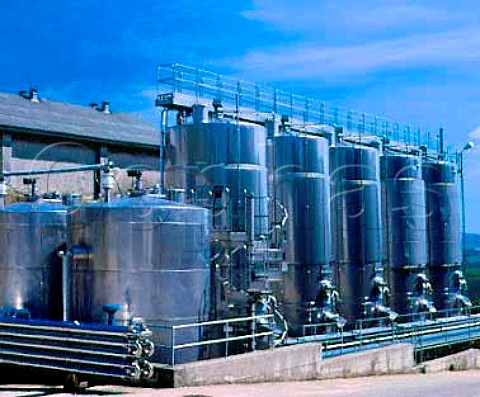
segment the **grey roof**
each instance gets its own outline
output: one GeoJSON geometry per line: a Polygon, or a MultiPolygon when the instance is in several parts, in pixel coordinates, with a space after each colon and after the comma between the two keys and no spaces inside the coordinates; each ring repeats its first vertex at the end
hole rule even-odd
{"type": "Polygon", "coordinates": [[[0,93],[0,128],[29,130],[64,136],[78,137],[100,141],[118,142],[124,144],[136,144],[144,146],[158,146],[159,140],[159,130],[152,125],[133,115],[118,113],[105,114],[90,107],[50,101],[41,98],[39,102],[34,102],[19,95],[0,93]]]}

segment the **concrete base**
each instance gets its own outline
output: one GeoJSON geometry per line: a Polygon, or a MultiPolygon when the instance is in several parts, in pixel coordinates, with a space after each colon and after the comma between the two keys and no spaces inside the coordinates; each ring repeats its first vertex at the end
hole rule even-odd
{"type": "Polygon", "coordinates": [[[319,362],[317,366],[317,379],[348,378],[390,374],[405,374],[414,372],[414,349],[412,344],[395,344],[382,348],[369,350],[328,359],[319,362]]]}
{"type": "Polygon", "coordinates": [[[480,369],[480,350],[476,349],[470,349],[465,351],[423,363],[420,367],[420,372],[427,373],[436,373],[446,371],[457,371],[475,369],[480,369]]]}
{"type": "Polygon", "coordinates": [[[258,351],[224,358],[202,361],[176,366],[173,375],[174,387],[197,386],[231,383],[247,383],[293,381],[315,379],[317,363],[321,360],[321,344],[305,344],[303,345],[291,346],[270,350],[258,351]]]}
{"type": "Polygon", "coordinates": [[[360,352],[338,357],[322,360],[321,345],[317,344],[305,344],[278,348],[273,350],[259,351],[225,358],[202,361],[176,366],[174,371],[170,374],[171,386],[177,387],[198,386],[232,383],[246,383],[298,381],[316,379],[326,379],[369,376],[374,375],[408,373],[414,372],[414,361],[413,346],[409,344],[397,344],[378,349],[360,352]]]}

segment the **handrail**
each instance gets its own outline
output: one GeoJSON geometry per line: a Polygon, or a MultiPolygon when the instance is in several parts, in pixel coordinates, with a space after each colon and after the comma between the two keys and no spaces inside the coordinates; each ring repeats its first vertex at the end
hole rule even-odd
{"type": "MultiPolygon", "coordinates": [[[[164,94],[166,87],[175,94],[190,94],[196,101],[203,100],[221,100],[224,107],[227,105],[234,106],[238,96],[240,108],[248,108],[258,112],[290,116],[290,122],[311,123],[332,127],[343,127],[345,135],[361,137],[369,134],[381,138],[386,138],[392,141],[401,142],[410,147],[426,146],[431,152],[437,153],[439,149],[438,136],[420,128],[417,124],[392,122],[383,117],[330,105],[320,100],[283,91],[267,85],[262,85],[217,74],[203,69],[175,63],[176,64],[161,64],[157,69],[158,94],[164,94]]],[[[449,154],[457,153],[458,149],[450,149],[449,154]]]]}

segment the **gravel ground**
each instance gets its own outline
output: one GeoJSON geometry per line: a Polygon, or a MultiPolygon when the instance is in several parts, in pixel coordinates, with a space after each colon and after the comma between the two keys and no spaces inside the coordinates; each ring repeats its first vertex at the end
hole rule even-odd
{"type": "MultiPolygon", "coordinates": [[[[465,372],[451,372],[438,374],[385,376],[351,379],[341,379],[322,381],[296,382],[246,385],[226,385],[192,388],[170,389],[143,389],[114,386],[105,386],[88,389],[82,394],[88,396],[114,396],[119,395],[168,397],[285,397],[417,397],[480,397],[480,371],[467,371],[465,372]]],[[[72,396],[72,394],[66,393],[59,387],[31,385],[0,385],[0,396],[11,397],[72,396]]]]}

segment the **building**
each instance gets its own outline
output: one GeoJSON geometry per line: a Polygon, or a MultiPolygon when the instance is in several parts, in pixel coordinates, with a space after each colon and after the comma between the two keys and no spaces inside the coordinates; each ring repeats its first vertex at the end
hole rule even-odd
{"type": "MultiPolygon", "coordinates": [[[[145,170],[144,175],[145,184],[158,183],[159,155],[159,128],[132,115],[116,113],[110,110],[108,101],[99,105],[81,106],[42,99],[36,90],[32,89],[18,94],[0,94],[0,133],[1,137],[0,172],[19,170],[52,169],[67,166],[83,165],[99,163],[102,159],[109,158],[118,169],[141,168],[145,170]]],[[[37,178],[40,192],[80,192],[87,197],[98,197],[100,190],[98,175],[90,170],[73,174],[48,174],[37,178]]],[[[12,192],[26,191],[22,178],[12,177],[6,179],[12,192]]],[[[116,172],[117,191],[128,188],[130,183],[125,172],[116,172]]]]}

